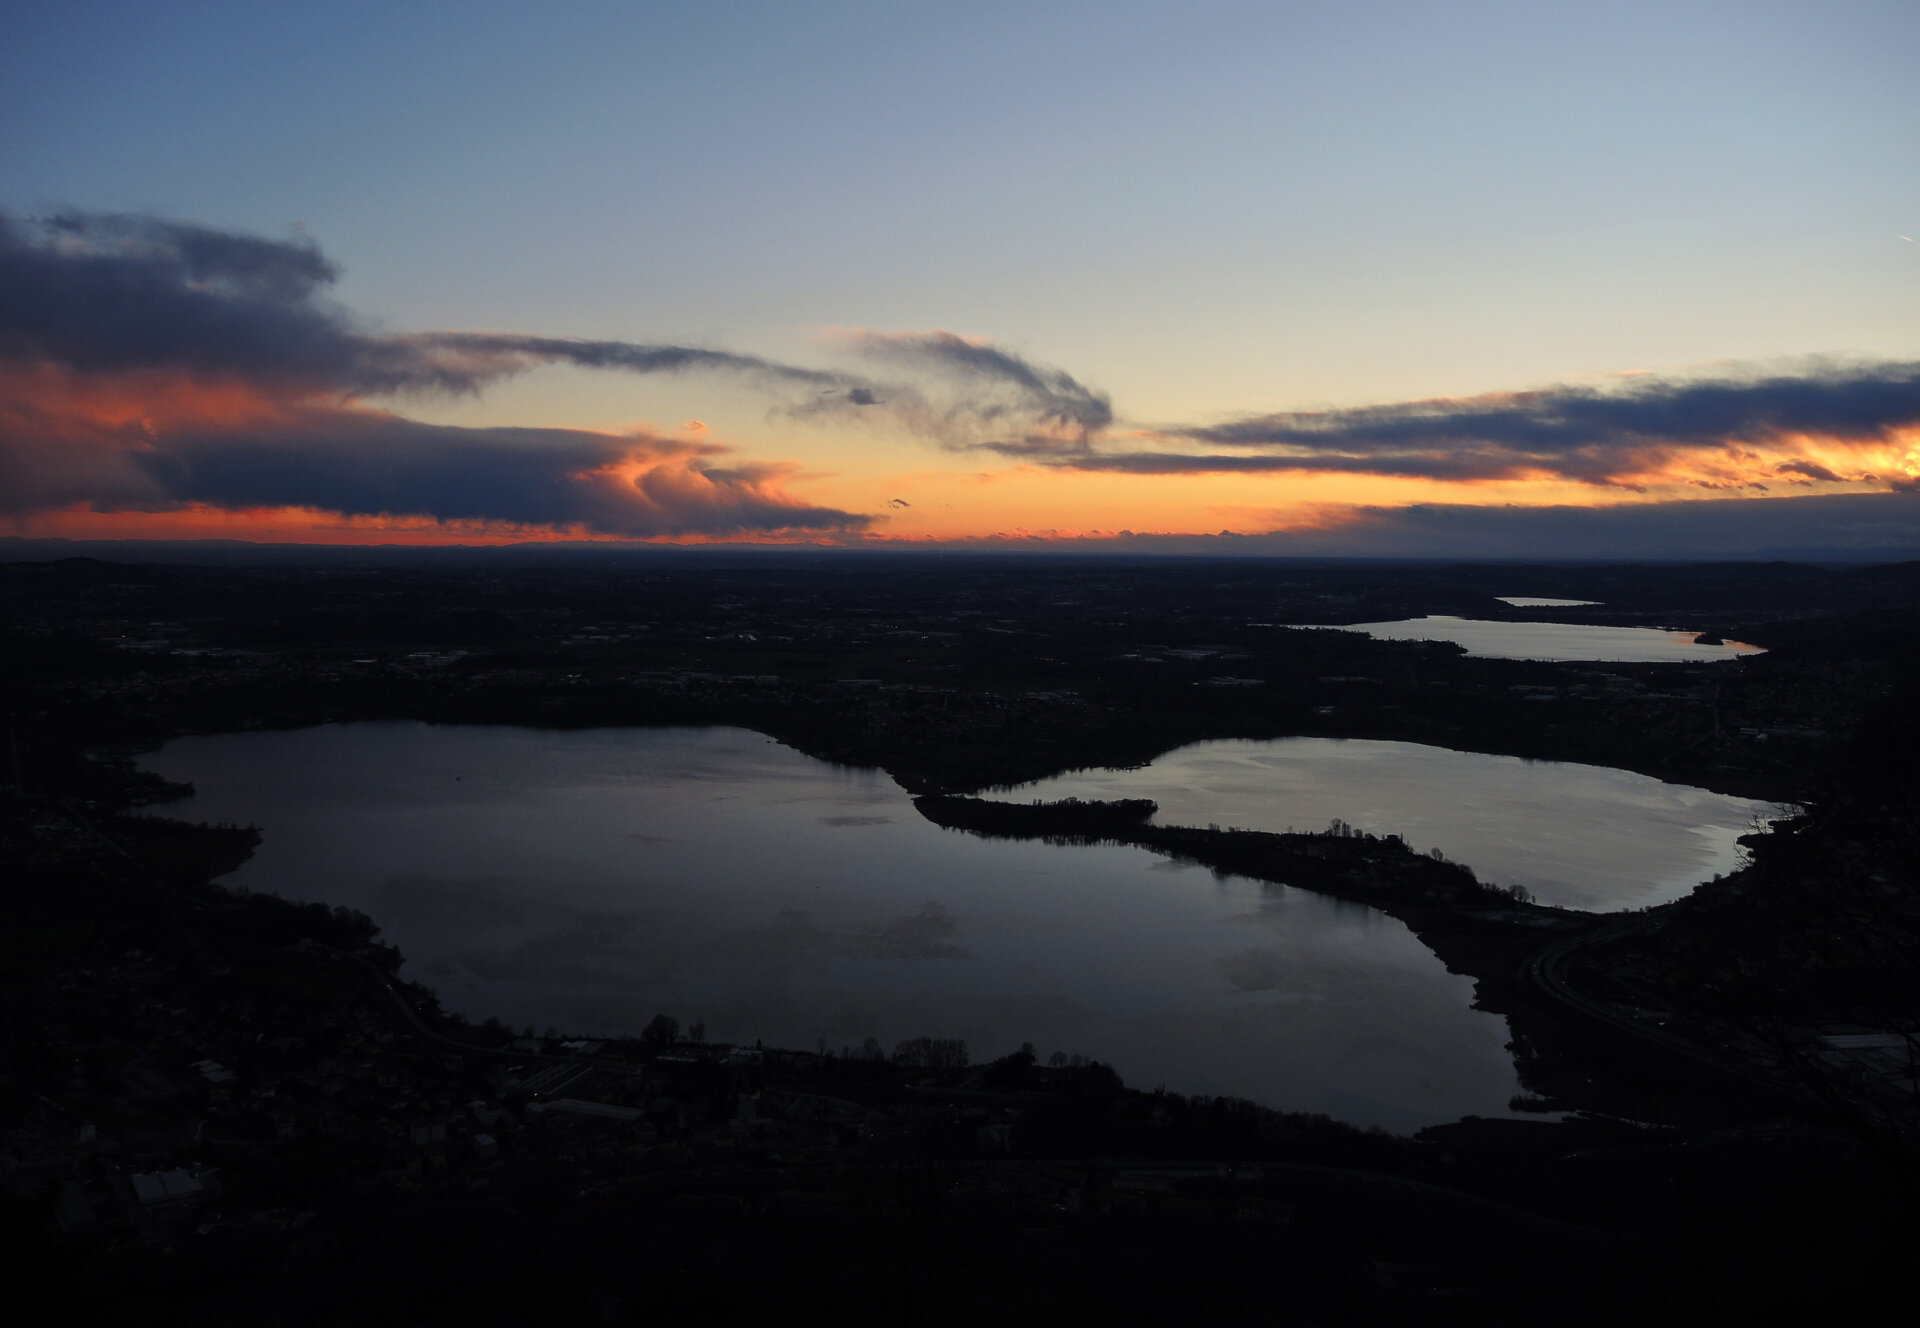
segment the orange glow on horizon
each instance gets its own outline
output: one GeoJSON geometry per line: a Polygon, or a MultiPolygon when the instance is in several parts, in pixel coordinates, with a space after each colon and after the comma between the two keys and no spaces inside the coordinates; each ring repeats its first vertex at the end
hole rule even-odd
{"type": "Polygon", "coordinates": [[[847,537],[807,533],[775,534],[636,536],[609,534],[585,528],[385,516],[353,517],[306,507],[230,509],[197,504],[160,511],[99,511],[82,505],[5,520],[6,533],[22,537],[79,540],[231,540],[258,543],[293,543],[326,545],[493,546],[521,543],[591,542],[684,545],[747,543],[775,545],[844,543],[847,537]]]}

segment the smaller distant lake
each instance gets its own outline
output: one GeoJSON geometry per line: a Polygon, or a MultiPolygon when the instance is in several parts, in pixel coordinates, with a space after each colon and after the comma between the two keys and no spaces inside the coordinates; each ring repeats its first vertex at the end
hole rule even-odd
{"type": "Polygon", "coordinates": [[[1654,629],[1537,622],[1506,622],[1433,615],[1417,619],[1344,625],[1334,630],[1362,632],[1384,640],[1441,640],[1457,642],[1476,657],[1565,662],[1702,662],[1729,659],[1763,652],[1763,648],[1735,641],[1713,646],[1696,643],[1694,632],[1654,629]]]}
{"type": "Polygon", "coordinates": [[[1574,607],[1597,606],[1604,602],[1599,601],[1545,597],[1517,596],[1501,596],[1496,598],[1501,602],[1513,607],[1574,607]]]}
{"type": "Polygon", "coordinates": [[[1021,786],[996,797],[1007,800],[1151,798],[1159,803],[1158,824],[1231,826],[1268,831],[1322,830],[1336,817],[1372,834],[1400,834],[1419,852],[1436,847],[1492,884],[1525,886],[1542,903],[1589,910],[1632,908],[1668,902],[1737,865],[1739,837],[1776,807],[1608,767],[1473,753],[1405,742],[1301,737],[1271,740],[1213,740],[1176,749],[1141,769],[1082,771],[1021,786]]]}

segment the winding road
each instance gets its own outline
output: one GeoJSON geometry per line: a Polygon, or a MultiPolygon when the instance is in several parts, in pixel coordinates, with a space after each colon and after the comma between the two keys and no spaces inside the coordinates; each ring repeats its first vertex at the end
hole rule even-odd
{"type": "Polygon", "coordinates": [[[1521,962],[1519,978],[1552,999],[1585,1016],[1802,1105],[1819,1107],[1803,1087],[1736,1057],[1677,1034],[1644,1010],[1600,999],[1580,990],[1566,976],[1570,964],[1582,951],[1625,938],[1652,925],[1653,919],[1643,915],[1632,915],[1596,926],[1539,948],[1521,962]]]}

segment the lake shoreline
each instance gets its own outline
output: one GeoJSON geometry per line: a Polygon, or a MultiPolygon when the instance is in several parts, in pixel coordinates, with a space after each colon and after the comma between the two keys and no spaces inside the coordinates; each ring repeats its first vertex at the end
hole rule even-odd
{"type": "Polygon", "coordinates": [[[1766,653],[1767,648],[1738,640],[1727,640],[1713,629],[1681,629],[1510,618],[1471,618],[1448,614],[1429,614],[1419,618],[1315,625],[1316,629],[1357,632],[1379,641],[1447,642],[1460,646],[1470,658],[1565,664],[1715,664],[1766,653]]]}
{"type": "Polygon", "coordinates": [[[1735,1057],[1712,1052],[1667,1029],[1667,1019],[1647,1028],[1632,1004],[1578,990],[1548,971],[1542,959],[1657,925],[1676,905],[1595,913],[1544,905],[1478,881],[1470,868],[1413,852],[1399,837],[1327,832],[1282,834],[1234,829],[1154,826],[1145,822],[1156,808],[1142,799],[1119,805],[1074,800],[1052,804],[1010,804],[972,798],[922,796],[914,804],[934,822],[960,832],[991,837],[1036,838],[1055,843],[1122,843],[1243,877],[1365,904],[1404,924],[1448,969],[1475,980],[1474,1008],[1505,1017],[1516,1037],[1510,1047],[1533,1112],[1587,1111],[1633,1118],[1645,1087],[1658,1083],[1679,1119],[1710,1120],[1731,1089],[1783,1104],[1798,1098],[1792,1088],[1735,1057]],[[1604,1080],[1587,1074],[1597,1063],[1613,1072],[1604,1080]]]}

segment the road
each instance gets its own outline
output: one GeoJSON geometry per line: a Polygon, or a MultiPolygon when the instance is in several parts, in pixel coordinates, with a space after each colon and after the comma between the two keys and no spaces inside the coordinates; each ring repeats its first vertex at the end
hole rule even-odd
{"type": "Polygon", "coordinates": [[[1645,915],[1633,915],[1597,926],[1539,948],[1522,961],[1519,976],[1540,992],[1587,1017],[1806,1106],[1819,1107],[1803,1087],[1716,1048],[1712,1048],[1675,1033],[1641,1009],[1599,999],[1579,989],[1566,977],[1570,964],[1581,951],[1626,938],[1654,921],[1645,915]]]}

